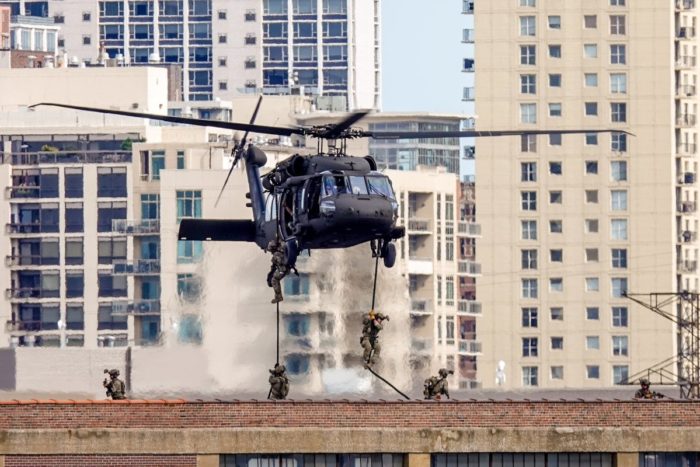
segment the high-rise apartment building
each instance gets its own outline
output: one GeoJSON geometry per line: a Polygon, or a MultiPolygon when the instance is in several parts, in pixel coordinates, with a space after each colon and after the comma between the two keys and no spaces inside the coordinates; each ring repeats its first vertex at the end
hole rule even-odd
{"type": "Polygon", "coordinates": [[[634,137],[622,133],[534,136],[477,140],[477,219],[483,230],[476,257],[483,266],[483,277],[478,280],[478,296],[485,309],[479,333],[485,347],[478,374],[485,384],[492,384],[499,359],[505,361],[506,387],[596,387],[613,385],[661,361],[675,356],[678,339],[670,323],[624,298],[626,292],[642,293],[698,290],[696,118],[696,6],[694,0],[644,2],[605,0],[597,2],[550,2],[542,0],[479,2],[474,6],[476,53],[476,109],[482,129],[537,129],[608,128],[634,132],[634,137]]]}
{"type": "Polygon", "coordinates": [[[162,63],[179,64],[183,71],[182,88],[186,100],[230,100],[243,93],[289,94],[302,88],[306,94],[325,97],[318,103],[322,106],[332,106],[324,100],[335,99],[332,108],[379,108],[380,99],[380,2],[352,0],[127,0],[67,0],[58,2],[16,0],[2,2],[12,5],[15,14],[53,17],[62,28],[58,38],[58,47],[81,61],[96,62],[102,44],[110,58],[122,63],[162,63]]]}

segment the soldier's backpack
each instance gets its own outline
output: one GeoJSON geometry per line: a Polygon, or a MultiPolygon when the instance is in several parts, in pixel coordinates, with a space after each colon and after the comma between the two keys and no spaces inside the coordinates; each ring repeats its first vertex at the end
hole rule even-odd
{"type": "Polygon", "coordinates": [[[285,377],[283,380],[282,387],[281,385],[280,391],[282,398],[286,398],[289,392],[289,380],[285,377]]]}

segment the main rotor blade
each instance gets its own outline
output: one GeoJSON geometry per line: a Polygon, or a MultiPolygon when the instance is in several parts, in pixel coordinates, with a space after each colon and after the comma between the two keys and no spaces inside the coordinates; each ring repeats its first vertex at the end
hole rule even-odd
{"type": "Polygon", "coordinates": [[[255,133],[289,136],[293,134],[305,134],[304,129],[289,128],[248,124],[211,120],[180,117],[156,114],[134,112],[72,105],[55,103],[39,103],[28,107],[33,108],[44,105],[105,114],[109,114],[149,119],[174,123],[243,131],[251,131],[255,133]]]}
{"type": "Polygon", "coordinates": [[[370,111],[368,110],[358,110],[337,124],[334,125],[320,135],[321,138],[333,139],[339,137],[345,130],[349,128],[355,123],[365,117],[370,111]]]}
{"type": "Polygon", "coordinates": [[[362,132],[361,137],[368,137],[376,139],[408,139],[431,138],[468,137],[492,137],[509,136],[563,134],[615,133],[622,133],[634,136],[633,134],[627,131],[618,129],[575,129],[571,130],[518,130],[484,131],[466,130],[444,131],[390,132],[362,132]]]}
{"type": "MultiPolygon", "coordinates": [[[[220,199],[223,193],[229,179],[243,150],[245,146],[249,132],[247,129],[240,143],[234,150],[234,159],[231,166],[224,183],[222,187],[215,203],[216,208],[220,199]]],[[[250,120],[250,124],[253,124],[256,118],[258,111],[260,107],[263,96],[260,95],[252,116],[250,120]]]]}

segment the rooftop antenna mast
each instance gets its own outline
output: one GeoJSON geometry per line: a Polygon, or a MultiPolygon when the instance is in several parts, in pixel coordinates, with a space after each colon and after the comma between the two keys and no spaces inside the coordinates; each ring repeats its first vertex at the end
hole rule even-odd
{"type": "Polygon", "coordinates": [[[671,384],[680,386],[680,398],[685,399],[700,399],[700,293],[683,291],[674,293],[624,294],[627,298],[669,320],[677,325],[677,338],[678,352],[676,356],[668,358],[645,370],[627,378],[628,383],[642,376],[650,377],[654,374],[658,379],[657,384],[671,384]]]}

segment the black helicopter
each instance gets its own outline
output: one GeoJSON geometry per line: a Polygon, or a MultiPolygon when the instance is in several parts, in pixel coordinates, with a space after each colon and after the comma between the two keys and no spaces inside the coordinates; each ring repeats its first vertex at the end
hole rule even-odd
{"type": "Polygon", "coordinates": [[[608,132],[627,133],[620,130],[523,130],[489,131],[460,130],[450,131],[374,132],[351,127],[369,112],[357,110],[339,123],[319,126],[291,128],[258,125],[254,123],[261,101],[261,96],[249,124],[208,120],[51,103],[41,103],[33,106],[47,105],[79,110],[158,120],[167,122],[245,131],[245,135],[233,150],[234,160],[223,187],[222,193],[237,162],[243,158],[250,192],[246,194],[253,212],[253,220],[182,219],[177,237],[182,240],[198,240],[254,242],[265,250],[272,241],[281,240],[284,245],[287,265],[294,266],[299,251],[319,249],[345,248],[370,241],[374,255],[382,258],[386,267],[393,267],[396,257],[395,240],[405,236],[405,227],[397,226],[398,204],[390,179],[379,171],[373,156],[359,157],[346,155],[346,141],[353,138],[406,139],[452,137],[486,137],[549,134],[575,134],[608,132]],[[312,155],[294,155],[278,163],[272,170],[261,176],[260,169],[268,162],[265,152],[251,144],[246,145],[249,132],[284,136],[301,135],[329,141],[329,152],[312,155]]]}

